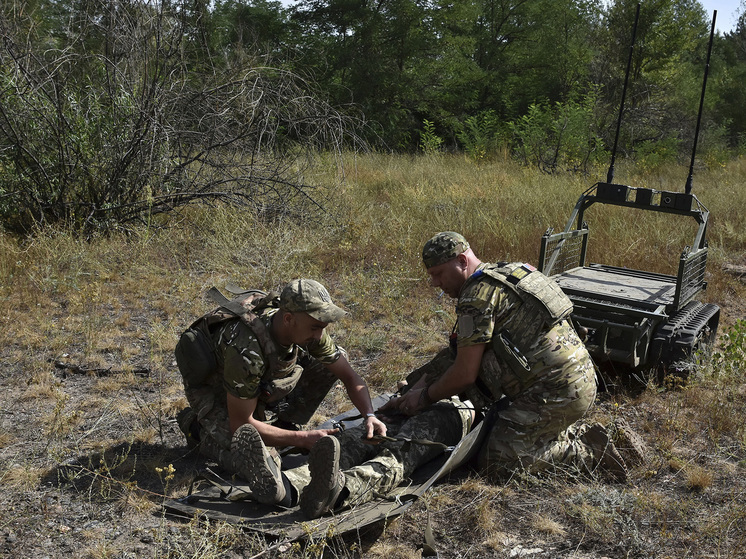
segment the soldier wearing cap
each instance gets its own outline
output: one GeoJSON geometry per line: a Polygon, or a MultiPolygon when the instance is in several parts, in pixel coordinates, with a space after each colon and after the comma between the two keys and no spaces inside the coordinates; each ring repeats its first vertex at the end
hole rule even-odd
{"type": "Polygon", "coordinates": [[[273,447],[294,446],[309,449],[321,438],[336,431],[327,429],[299,430],[296,425],[307,423],[321,402],[337,380],[341,380],[352,402],[366,419],[364,430],[368,437],[386,434],[386,427],[375,415],[366,383],[352,368],[343,349],[338,347],[326,331],[327,325],[343,317],[346,312],[334,304],[324,286],[311,279],[298,279],[289,283],[277,297],[269,294],[242,316],[225,314],[205,328],[205,316],[193,324],[187,332],[206,331],[214,355],[215,367],[196,383],[190,373],[195,360],[184,334],[176,349],[177,363],[184,379],[186,396],[190,406],[179,415],[178,423],[188,440],[227,469],[238,474],[256,488],[258,500],[275,503],[297,499],[298,488],[294,488],[280,472],[279,456],[273,447]]]}
{"type": "Polygon", "coordinates": [[[561,467],[588,472],[600,467],[617,479],[626,479],[626,468],[603,426],[580,421],[592,405],[596,394],[595,368],[586,349],[569,320],[572,304],[556,283],[526,263],[484,263],[479,260],[464,237],[457,232],[440,232],[424,244],[422,257],[432,284],[457,300],[457,320],[452,333],[450,346],[408,377],[408,388],[402,397],[392,399],[380,410],[388,412],[395,410],[410,415],[417,414],[438,400],[464,393],[479,410],[495,409],[497,416],[478,455],[478,465],[487,474],[497,478],[505,478],[520,470],[532,472],[561,467]]]}

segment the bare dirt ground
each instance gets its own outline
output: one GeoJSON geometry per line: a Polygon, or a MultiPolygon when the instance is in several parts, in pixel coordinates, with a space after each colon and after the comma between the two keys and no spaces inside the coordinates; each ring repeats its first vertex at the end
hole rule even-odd
{"type": "MultiPolygon", "coordinates": [[[[631,471],[627,483],[611,483],[602,476],[578,477],[566,472],[544,477],[520,477],[496,487],[468,471],[435,487],[403,517],[365,533],[281,547],[234,526],[174,518],[165,514],[161,505],[166,496],[184,496],[194,475],[207,464],[187,450],[174,418],[184,402],[169,347],[172,338],[153,336],[150,325],[165,321],[163,309],[129,310],[127,304],[97,307],[87,318],[92,338],[113,327],[108,347],[91,352],[78,334],[53,345],[52,332],[66,328],[72,319],[70,300],[45,301],[48,310],[20,335],[20,317],[42,301],[23,297],[15,307],[19,313],[4,315],[5,333],[0,356],[0,557],[36,559],[63,557],[97,558],[192,557],[419,557],[428,517],[432,524],[440,557],[579,557],[746,557],[746,435],[744,431],[746,388],[742,369],[721,384],[706,376],[682,390],[624,389],[601,395],[592,416],[607,424],[623,418],[643,439],[646,453],[640,461],[624,447],[631,471]]],[[[745,314],[743,301],[736,299],[724,312],[724,328],[745,314]]],[[[187,313],[179,312],[169,320],[186,326],[187,313]]],[[[364,375],[368,360],[354,362],[364,375]]]]}

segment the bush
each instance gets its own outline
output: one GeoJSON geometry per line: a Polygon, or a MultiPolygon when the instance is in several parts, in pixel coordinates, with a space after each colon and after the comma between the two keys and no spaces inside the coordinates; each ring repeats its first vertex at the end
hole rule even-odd
{"type": "Polygon", "coordinates": [[[3,46],[0,50],[0,182],[5,185],[0,204],[0,223],[8,229],[25,233],[40,223],[62,223],[79,230],[108,230],[197,200],[248,205],[273,214],[290,212],[310,202],[309,191],[296,177],[316,148],[340,148],[352,123],[314,95],[310,85],[287,71],[268,67],[265,61],[248,57],[248,62],[214,64],[207,46],[199,43],[198,17],[177,4],[131,0],[122,3],[86,4],[78,12],[74,6],[60,20],[59,27],[47,33],[29,17],[0,15],[3,46]]]}
{"type": "Polygon", "coordinates": [[[440,151],[444,140],[435,133],[435,124],[431,121],[424,119],[423,122],[423,129],[420,133],[420,148],[425,154],[432,155],[440,151]]]}
{"type": "Polygon", "coordinates": [[[554,106],[533,103],[529,108],[527,114],[515,121],[508,123],[508,127],[512,135],[512,145],[514,153],[526,165],[534,165],[547,172],[552,172],[559,169],[578,170],[586,171],[588,167],[601,160],[606,158],[602,140],[597,132],[598,123],[595,117],[595,110],[598,94],[594,88],[578,101],[557,102],[554,106]]]}
{"type": "Polygon", "coordinates": [[[468,117],[457,134],[457,137],[463,146],[465,151],[474,161],[478,163],[486,159],[491,154],[496,152],[501,142],[501,132],[499,119],[497,113],[491,109],[483,112],[476,116],[468,117]]]}
{"type": "Polygon", "coordinates": [[[647,140],[640,143],[635,150],[635,157],[640,169],[647,171],[655,170],[664,164],[676,161],[678,156],[679,140],[675,138],[668,138],[660,140],[647,140]]]}

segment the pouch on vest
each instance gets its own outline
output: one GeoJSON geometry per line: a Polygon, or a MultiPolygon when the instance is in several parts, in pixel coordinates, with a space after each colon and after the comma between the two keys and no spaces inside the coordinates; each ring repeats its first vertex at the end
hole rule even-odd
{"type": "Polygon", "coordinates": [[[174,351],[177,364],[186,388],[195,388],[204,384],[208,377],[217,372],[217,360],[211,342],[202,330],[189,327],[181,336],[174,351]]]}
{"type": "Polygon", "coordinates": [[[493,336],[492,345],[494,353],[508,368],[511,375],[505,372],[502,384],[504,394],[512,400],[517,396],[520,391],[524,390],[533,385],[536,379],[536,373],[531,371],[531,367],[527,359],[520,350],[510,339],[505,331],[501,331],[497,335],[493,336]]]}
{"type": "Polygon", "coordinates": [[[295,365],[291,374],[285,377],[277,379],[272,379],[268,381],[262,381],[260,384],[260,400],[268,404],[274,403],[280,400],[289,394],[296,386],[304,370],[301,365],[295,365]]]}
{"type": "Polygon", "coordinates": [[[505,361],[506,364],[517,374],[527,373],[531,370],[527,359],[513,343],[508,338],[503,332],[499,332],[493,339],[493,348],[496,354],[505,361]]]}

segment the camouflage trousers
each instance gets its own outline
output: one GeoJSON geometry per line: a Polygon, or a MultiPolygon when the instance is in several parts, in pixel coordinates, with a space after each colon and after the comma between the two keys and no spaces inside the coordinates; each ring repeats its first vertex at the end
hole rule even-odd
{"type": "MultiPolygon", "coordinates": [[[[580,421],[593,404],[596,394],[595,368],[584,347],[575,339],[574,332],[569,333],[563,328],[559,330],[568,339],[547,339],[546,348],[538,347],[532,357],[540,364],[531,371],[538,371],[538,377],[532,385],[514,395],[498,414],[478,455],[478,467],[485,474],[500,479],[505,479],[517,471],[537,472],[559,466],[591,471],[598,451],[584,440],[584,435],[591,426],[580,421]]],[[[456,358],[449,349],[444,349],[429,362],[412,373],[408,378],[410,385],[424,374],[429,384],[444,373],[456,358]]],[[[493,350],[488,347],[482,361],[480,377],[491,375],[491,386],[499,385],[500,367],[505,367],[496,358],[493,350]]],[[[511,371],[503,377],[514,379],[515,375],[511,371]]]]}
{"type": "MultiPolygon", "coordinates": [[[[440,446],[387,441],[377,445],[364,442],[362,425],[337,433],[341,446],[340,469],[344,472],[346,495],[342,507],[358,505],[387,494],[403,482],[419,467],[444,452],[440,446]]],[[[387,422],[388,435],[410,439],[425,439],[450,446],[456,445],[471,427],[473,409],[469,403],[455,398],[438,402],[420,414],[410,417],[396,415],[392,422],[387,422]]],[[[310,481],[310,474],[307,465],[284,471],[291,484],[300,492],[310,481]]]]}
{"type": "MultiPolygon", "coordinates": [[[[185,393],[191,409],[179,421],[180,426],[189,439],[189,426],[194,419],[198,424],[198,441],[194,441],[202,454],[215,460],[224,468],[233,473],[240,473],[242,465],[240,458],[232,455],[230,450],[232,435],[230,428],[227,404],[227,396],[220,377],[215,376],[211,383],[195,389],[185,388],[185,393]]],[[[265,414],[272,417],[270,422],[278,421],[300,425],[308,423],[320,404],[337,381],[337,377],[318,361],[305,358],[301,364],[304,368],[296,387],[286,396],[270,409],[263,411],[261,403],[254,415],[265,414]]]]}
{"type": "Polygon", "coordinates": [[[595,379],[590,382],[584,378],[570,386],[565,394],[552,396],[541,390],[530,390],[511,401],[507,408],[499,413],[478,456],[478,467],[489,476],[503,479],[520,470],[535,473],[562,465],[588,472],[593,468],[595,452],[593,447],[584,441],[583,435],[591,426],[580,421],[590,407],[596,394],[595,379]]]}

